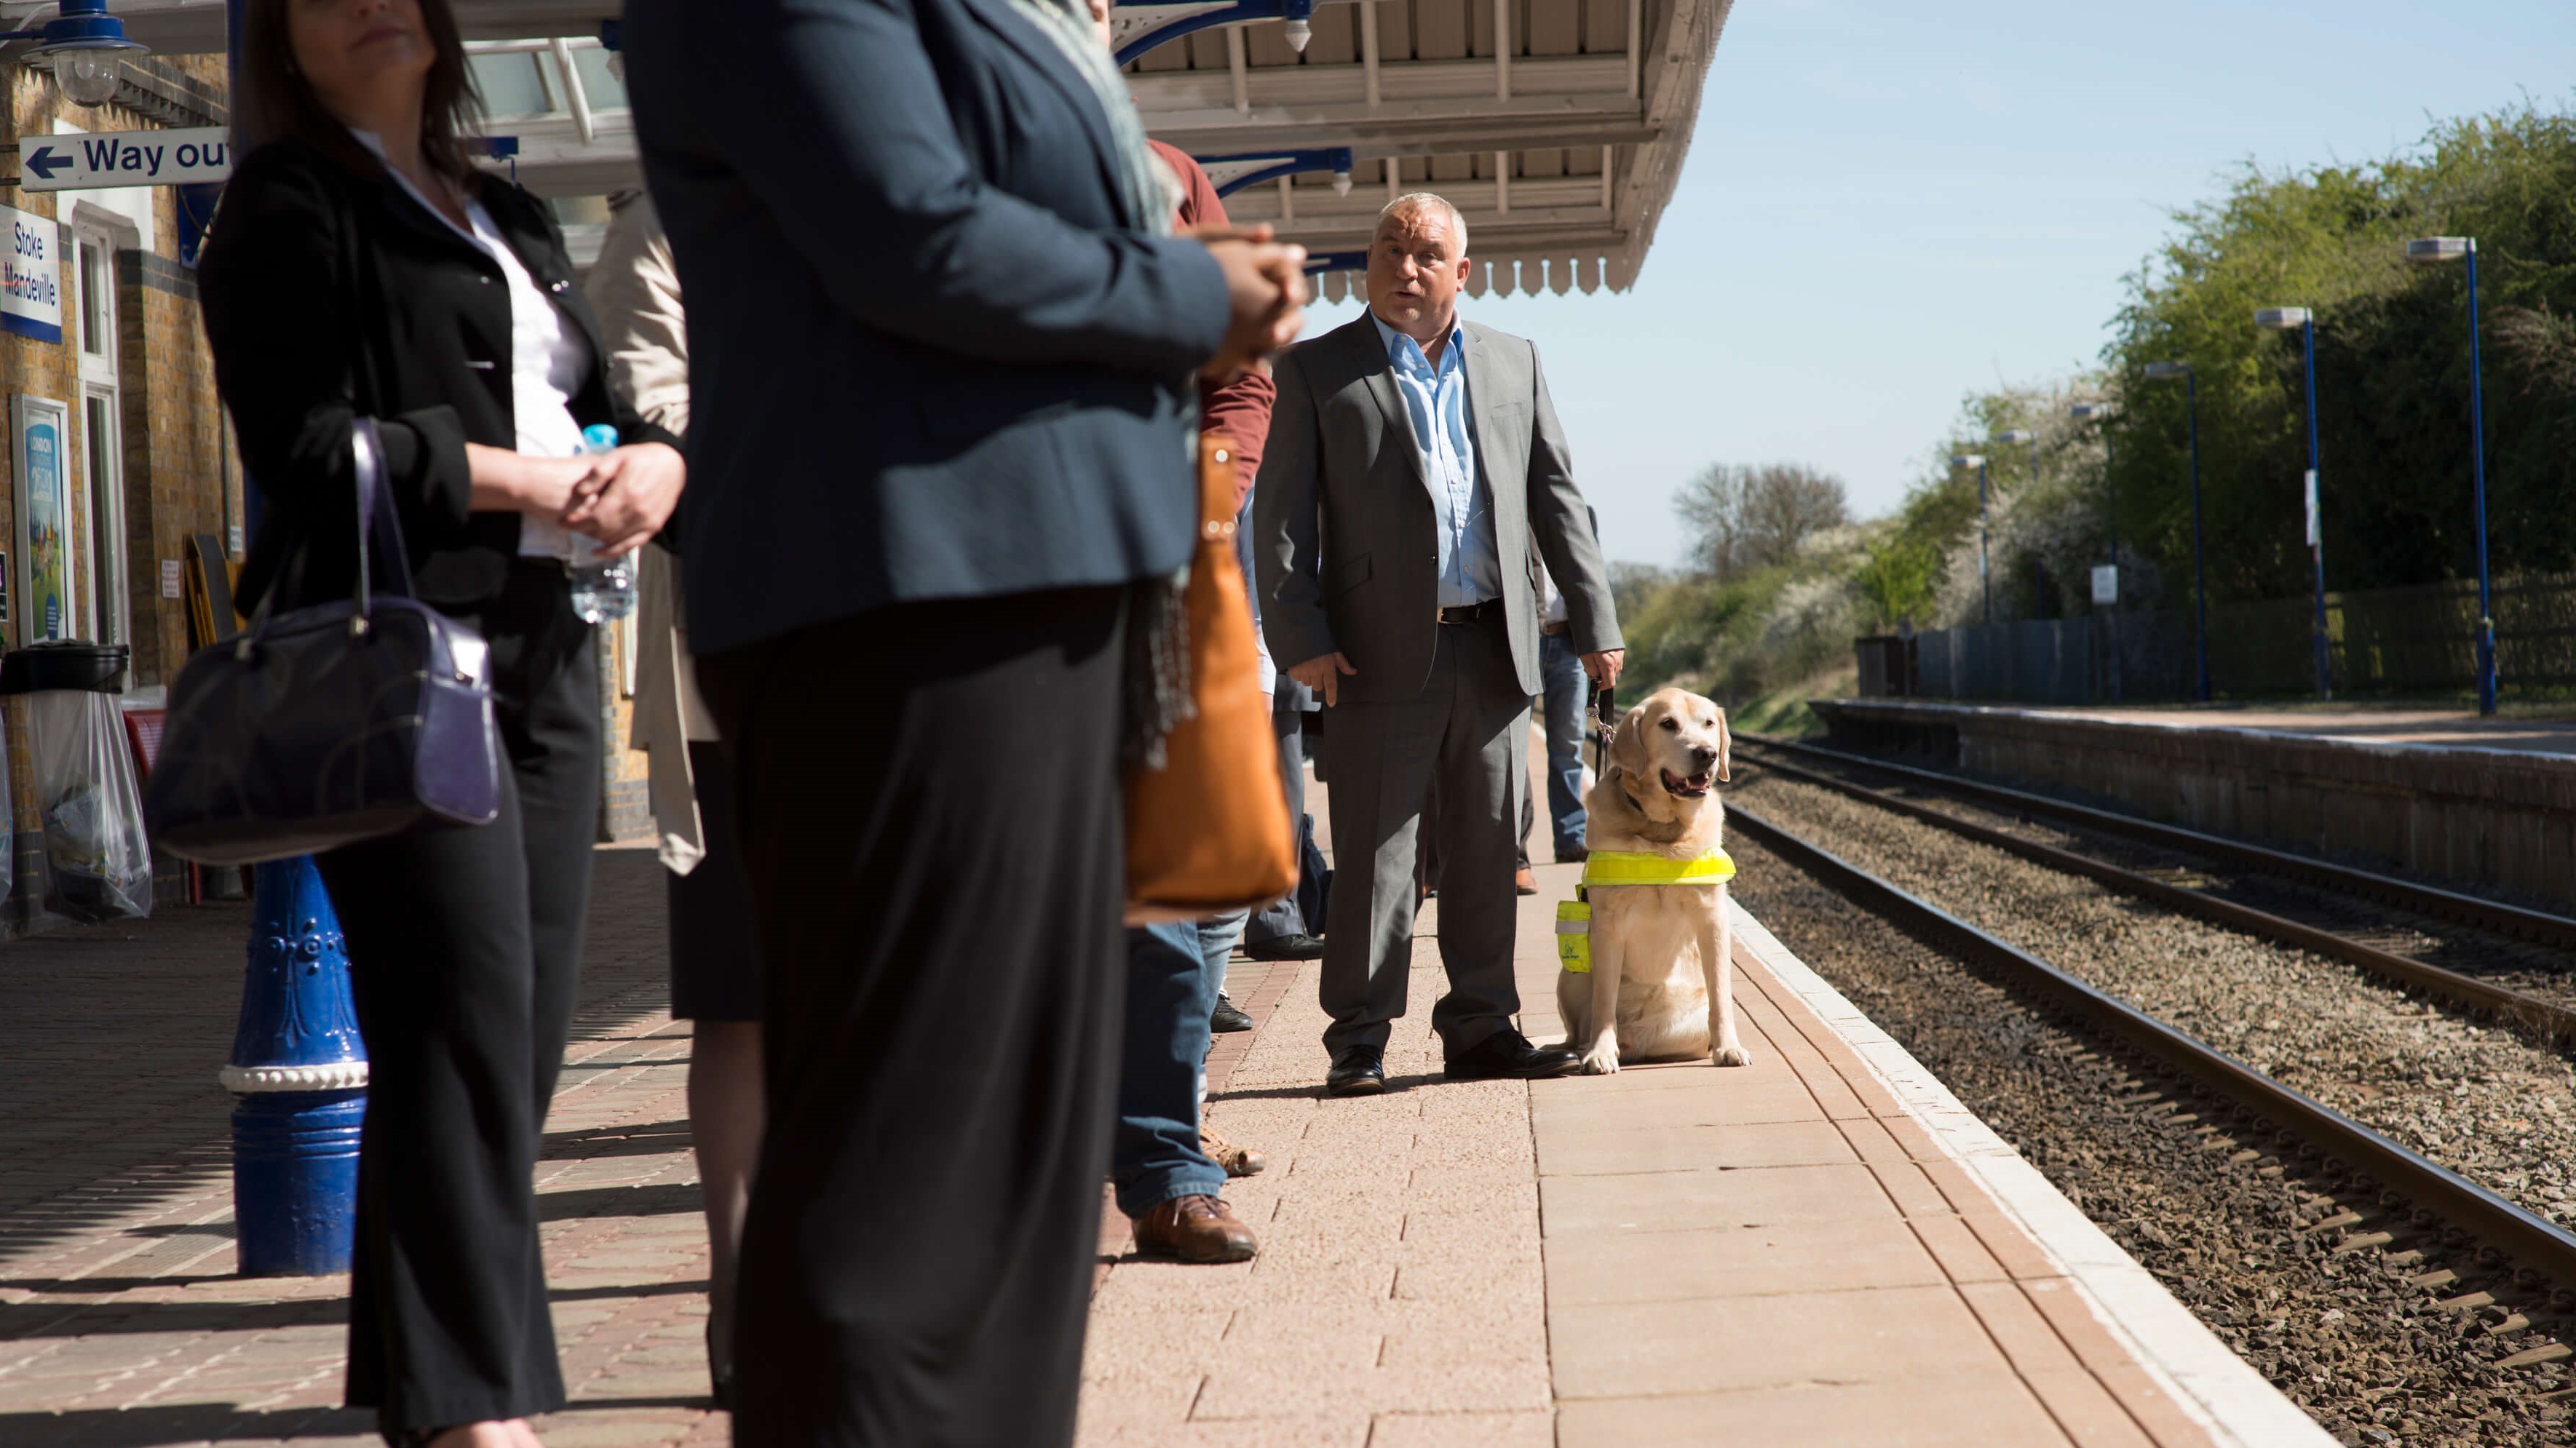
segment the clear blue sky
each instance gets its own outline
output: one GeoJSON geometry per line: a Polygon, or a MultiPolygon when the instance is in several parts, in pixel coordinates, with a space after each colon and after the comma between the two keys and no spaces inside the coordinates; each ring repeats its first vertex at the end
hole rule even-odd
{"type": "MultiPolygon", "coordinates": [[[[2216,194],[2231,168],[2250,160],[2271,171],[2376,158],[2416,142],[2430,120],[2494,110],[2528,96],[2555,105],[2576,88],[2576,0],[2187,0],[2161,5],[2021,0],[1738,0],[1717,48],[1686,169],[1633,291],[1469,302],[1476,319],[1537,339],[1611,558],[1671,564],[1682,549],[1668,498],[1704,462],[1806,461],[1842,476],[1860,513],[1883,514],[1898,502],[1970,389],[2055,376],[2096,362],[2129,275],[2168,232],[2168,213],[2216,194]]],[[[1349,304],[1312,312],[1310,335],[1357,314],[1349,304]]]]}

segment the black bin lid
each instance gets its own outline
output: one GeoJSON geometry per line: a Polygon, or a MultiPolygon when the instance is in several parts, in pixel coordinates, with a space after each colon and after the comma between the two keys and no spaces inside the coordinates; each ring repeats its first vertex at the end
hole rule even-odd
{"type": "Polygon", "coordinates": [[[131,652],[126,644],[108,645],[76,641],[60,641],[33,645],[0,654],[0,696],[55,690],[81,690],[99,692],[123,692],[119,686],[131,652]]]}

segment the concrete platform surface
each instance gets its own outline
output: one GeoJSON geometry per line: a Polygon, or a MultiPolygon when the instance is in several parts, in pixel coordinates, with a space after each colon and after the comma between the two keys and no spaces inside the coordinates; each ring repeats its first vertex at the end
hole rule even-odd
{"type": "MultiPolygon", "coordinates": [[[[1738,988],[1751,1067],[1721,1070],[1700,1061],[1530,1084],[1445,1082],[1426,1018],[1441,988],[1433,920],[1417,936],[1408,1015],[1386,1057],[1391,1090],[1380,1098],[1324,1099],[1315,965],[1300,967],[1226,1082],[1211,1082],[1211,1125],[1270,1154],[1270,1169],[1227,1190],[1264,1242],[1257,1262],[1210,1269],[1122,1259],[1100,1289],[1087,1360],[1082,1443],[1451,1444],[1495,1448],[1731,1440],[1812,1445],[2322,1445],[2334,1441],[2232,1353],[1893,1042],[1739,911],[1738,988]]],[[[1553,914],[1577,869],[1540,867],[1541,893],[1522,902],[1520,980],[1527,1034],[1555,1040],[1553,914]]]]}
{"type": "Polygon", "coordinates": [[[1995,704],[1927,699],[1861,701],[1949,707],[1980,712],[2146,725],[2182,729],[2225,729],[2367,744],[2576,756],[2576,719],[2482,717],[2470,709],[2415,708],[2333,703],[2269,708],[2233,705],[2099,706],[1995,704]]]}
{"type": "MultiPolygon", "coordinates": [[[[1231,987],[1259,1028],[1220,1039],[1211,1063],[1212,1124],[1271,1160],[1227,1194],[1263,1238],[1255,1263],[1196,1269],[1126,1256],[1124,1223],[1105,1220],[1081,1420],[1082,1443],[1502,1448],[1727,1439],[1783,1444],[2289,1444],[2327,1441],[1896,1047],[1747,919],[1738,938],[1748,1068],[1666,1065],[1538,1084],[1445,1082],[1426,1020],[1439,990],[1435,901],[1416,940],[1411,1011],[1388,1056],[1394,1090],[1373,1100],[1323,1100],[1315,965],[1235,963],[1231,987]]],[[[236,1278],[223,1097],[210,1078],[229,1040],[245,913],[232,905],[18,944],[0,978],[0,1096],[0,1446],[44,1448],[373,1443],[365,1416],[338,1410],[346,1281],[236,1278]]],[[[702,1344],[706,1247],[685,1118],[686,1031],[665,1009],[659,870],[648,853],[602,852],[582,1013],[538,1173],[556,1324],[573,1405],[536,1425],[552,1448],[723,1444],[729,1422],[707,1406],[702,1344]]],[[[1522,902],[1520,975],[1529,1034],[1554,1038],[1552,912],[1576,871],[1545,865],[1542,893],[1522,902]]]]}

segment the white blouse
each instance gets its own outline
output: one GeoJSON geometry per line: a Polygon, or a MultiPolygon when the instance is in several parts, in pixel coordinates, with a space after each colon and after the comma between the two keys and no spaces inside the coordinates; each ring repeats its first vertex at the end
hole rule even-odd
{"type": "MultiPolygon", "coordinates": [[[[429,213],[457,235],[490,255],[501,269],[508,292],[512,322],[512,382],[516,451],[538,457],[572,457],[582,452],[582,430],[568,406],[594,364],[589,345],[537,283],[478,201],[464,201],[470,228],[460,227],[399,171],[388,167],[395,180],[429,213]]],[[[570,533],[558,523],[523,514],[519,550],[520,555],[570,559],[570,533]]],[[[353,128],[350,134],[382,160],[382,143],[374,133],[353,128]]]]}

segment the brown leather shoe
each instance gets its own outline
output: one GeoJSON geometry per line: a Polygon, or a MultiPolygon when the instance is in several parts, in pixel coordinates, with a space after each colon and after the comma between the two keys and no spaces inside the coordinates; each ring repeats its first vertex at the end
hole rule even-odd
{"type": "Polygon", "coordinates": [[[1135,1251],[1144,1256],[1173,1258],[1192,1263],[1224,1263],[1248,1261],[1258,1252],[1257,1242],[1251,1231],[1218,1197],[1192,1194],[1161,1203],[1142,1218],[1132,1221],[1135,1251]]]}
{"type": "Polygon", "coordinates": [[[1537,894],[1537,887],[1532,870],[1525,867],[1518,870],[1515,877],[1516,890],[1519,895],[1528,896],[1537,894]]]}
{"type": "Polygon", "coordinates": [[[1259,1174],[1266,1166],[1266,1156],[1256,1150],[1234,1144],[1203,1125],[1200,1146],[1203,1154],[1224,1170],[1229,1177],[1239,1178],[1259,1174]]]}

